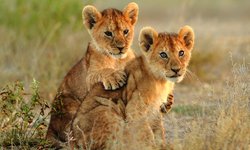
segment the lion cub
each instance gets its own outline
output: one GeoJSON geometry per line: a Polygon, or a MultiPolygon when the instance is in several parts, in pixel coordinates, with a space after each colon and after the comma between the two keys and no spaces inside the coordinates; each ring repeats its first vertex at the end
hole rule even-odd
{"type": "Polygon", "coordinates": [[[138,12],[138,7],[136,3],[129,3],[122,11],[115,9],[106,9],[100,12],[93,6],[88,6],[84,7],[82,14],[85,26],[87,29],[92,39],[87,48],[86,54],[84,56],[68,73],[59,87],[58,93],[53,103],[53,106],[51,114],[51,118],[47,134],[47,139],[57,146],[58,146],[58,141],[66,142],[66,136],[65,132],[68,132],[69,126],[80,104],[94,84],[101,82],[105,90],[114,90],[123,86],[126,82],[127,77],[124,71],[124,67],[127,62],[134,58],[134,54],[130,47],[132,43],[134,34],[134,27],[137,20],[138,12]]]}
{"type": "Polygon", "coordinates": [[[113,91],[105,91],[100,85],[96,85],[86,97],[78,111],[72,125],[73,135],[76,142],[72,144],[82,145],[84,149],[127,149],[131,150],[142,149],[160,149],[165,147],[165,133],[162,121],[162,115],[160,111],[160,106],[167,98],[172,91],[175,82],[180,82],[184,77],[191,55],[191,51],[194,44],[194,33],[191,27],[185,26],[179,30],[179,34],[173,33],[157,33],[153,28],[149,27],[143,28],[140,33],[139,40],[141,49],[143,54],[130,62],[129,62],[125,68],[128,78],[127,85],[119,90],[113,91]]]}

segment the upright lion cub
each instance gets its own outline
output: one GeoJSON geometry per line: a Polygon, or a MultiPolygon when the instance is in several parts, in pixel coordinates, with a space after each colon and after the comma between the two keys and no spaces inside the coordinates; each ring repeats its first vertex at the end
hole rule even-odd
{"type": "Polygon", "coordinates": [[[165,149],[165,132],[162,121],[162,115],[160,111],[160,106],[167,98],[172,91],[174,87],[175,82],[180,82],[184,77],[191,57],[191,53],[194,43],[194,33],[191,27],[187,26],[183,26],[178,33],[169,33],[165,32],[159,33],[150,27],[146,27],[141,30],[139,38],[140,46],[143,54],[128,63],[125,69],[128,75],[127,85],[122,88],[115,91],[105,91],[100,85],[95,85],[91,91],[80,106],[72,125],[72,128],[75,141],[71,143],[75,145],[82,146],[84,149],[131,150],[144,149],[142,150],[165,149]]]}
{"type": "Polygon", "coordinates": [[[92,39],[89,43],[86,53],[83,57],[68,73],[65,77],[59,88],[58,93],[53,103],[53,106],[51,114],[51,118],[47,134],[47,139],[57,146],[59,145],[59,141],[63,142],[67,141],[65,132],[68,132],[69,126],[80,104],[88,92],[95,83],[101,82],[105,90],[114,90],[123,86],[126,82],[127,74],[123,71],[126,63],[135,57],[130,47],[133,40],[134,32],[134,27],[137,20],[138,12],[138,7],[136,3],[129,3],[122,11],[115,9],[106,9],[100,12],[93,6],[88,6],[84,7],[82,14],[85,27],[86,27],[92,39]]]}

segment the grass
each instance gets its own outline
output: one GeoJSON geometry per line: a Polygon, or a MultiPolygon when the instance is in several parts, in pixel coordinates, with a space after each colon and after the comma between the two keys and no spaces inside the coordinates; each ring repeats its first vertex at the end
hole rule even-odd
{"type": "MultiPolygon", "coordinates": [[[[152,3],[137,1],[140,8],[139,18],[135,32],[134,47],[138,47],[137,40],[139,31],[142,26],[153,26],[159,31],[176,31],[181,26],[187,24],[192,26],[196,34],[196,41],[190,65],[191,74],[188,80],[176,87],[175,94],[175,103],[171,112],[165,117],[168,143],[176,149],[250,149],[250,137],[249,78],[250,55],[249,50],[250,45],[249,28],[249,8],[249,1],[245,0],[236,1],[226,0],[201,2],[197,0],[185,1],[169,1],[157,0],[152,3]],[[186,89],[181,92],[181,88],[186,89]]],[[[44,0],[40,1],[34,0],[13,0],[9,1],[0,0],[0,87],[1,91],[0,100],[0,147],[9,148],[17,147],[21,149],[43,148],[49,145],[43,139],[49,119],[47,115],[49,110],[47,106],[52,100],[60,83],[67,72],[83,55],[87,44],[90,38],[82,24],[81,11],[84,5],[93,3],[97,8],[102,9],[111,6],[121,9],[129,1],[118,2],[114,0],[106,1],[90,1],[70,0],[58,1],[44,0]]]]}
{"type": "Polygon", "coordinates": [[[1,116],[0,120],[1,124],[1,130],[0,146],[7,147],[11,148],[15,147],[25,149],[29,149],[35,146],[36,147],[42,148],[48,144],[44,138],[46,132],[48,113],[46,112],[49,108],[49,106],[45,100],[39,95],[38,82],[34,79],[29,91],[25,89],[21,82],[17,82],[11,85],[4,87],[0,92],[0,98],[1,102],[0,107],[1,111],[0,116],[1,116]]]}
{"type": "Polygon", "coordinates": [[[236,149],[249,149],[250,145],[250,103],[249,98],[250,85],[249,70],[248,66],[244,65],[234,65],[232,71],[229,75],[233,77],[232,79],[224,83],[225,85],[221,87],[221,94],[214,94],[209,96],[203,95],[201,100],[200,106],[194,106],[190,105],[184,106],[177,106],[173,109],[173,113],[167,119],[167,126],[172,126],[167,133],[173,137],[168,137],[169,141],[174,148],[175,149],[195,149],[199,150],[206,149],[227,149],[231,150],[236,149]],[[180,124],[176,123],[176,118],[179,118],[180,124]],[[204,103],[204,99],[208,101],[204,103]]]}
{"type": "Polygon", "coordinates": [[[210,123],[203,121],[195,123],[191,132],[186,135],[187,140],[184,149],[191,149],[187,147],[190,144],[200,149],[206,148],[213,149],[249,149],[250,143],[250,117],[249,92],[250,88],[249,81],[249,70],[245,67],[241,72],[239,66],[235,66],[233,69],[233,80],[224,87],[222,95],[218,95],[218,99],[217,104],[213,111],[213,116],[210,123]]]}
{"type": "MultiPolygon", "coordinates": [[[[83,2],[77,0],[69,1],[47,1],[49,0],[42,1],[30,0],[29,2],[22,0],[17,0],[7,1],[1,0],[1,4],[0,8],[2,12],[0,16],[1,25],[10,29],[14,29],[16,34],[23,36],[29,40],[30,40],[34,37],[39,38],[46,39],[49,31],[52,30],[58,26],[62,28],[70,26],[75,29],[81,27],[81,24],[75,22],[79,22],[81,17],[81,11],[77,11],[82,9],[83,2]]],[[[58,36],[61,33],[57,33],[58,36]]]]}
{"type": "Polygon", "coordinates": [[[41,89],[42,93],[49,93],[45,95],[51,99],[50,95],[56,91],[58,85],[68,69],[83,55],[83,50],[88,40],[88,36],[82,25],[81,13],[82,7],[87,4],[78,0],[68,1],[51,1],[49,0],[41,1],[32,0],[28,2],[23,0],[19,1],[20,0],[7,1],[1,0],[0,11],[4,13],[0,13],[0,45],[1,57],[0,64],[1,74],[0,81],[2,85],[4,85],[12,81],[21,80],[27,85],[32,82],[32,78],[36,78],[42,85],[46,85],[48,87],[41,89]],[[60,80],[53,80],[58,78],[60,80]]]}
{"type": "Polygon", "coordinates": [[[171,111],[172,111],[177,114],[179,115],[188,116],[201,115],[202,113],[202,107],[198,105],[178,105],[174,107],[171,111]]]}

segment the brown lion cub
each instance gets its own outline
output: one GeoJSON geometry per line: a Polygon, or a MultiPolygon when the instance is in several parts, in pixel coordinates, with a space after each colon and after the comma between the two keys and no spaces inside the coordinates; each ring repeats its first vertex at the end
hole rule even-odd
{"type": "Polygon", "coordinates": [[[59,87],[58,93],[53,103],[53,108],[51,114],[51,118],[47,134],[47,139],[57,146],[58,146],[58,141],[66,142],[66,136],[65,132],[68,132],[69,126],[79,106],[92,86],[96,83],[101,82],[105,90],[114,90],[123,86],[126,82],[127,77],[124,71],[125,63],[134,58],[134,54],[130,47],[132,43],[134,34],[134,27],[137,20],[138,12],[138,7],[136,3],[129,3],[122,11],[115,9],[106,9],[100,12],[93,6],[85,6],[82,13],[84,23],[92,39],[88,46],[87,51],[83,58],[70,70],[59,87]]]}
{"type": "Polygon", "coordinates": [[[173,33],[157,33],[153,28],[149,27],[143,28],[140,33],[139,39],[140,45],[143,55],[140,56],[128,63],[125,70],[128,75],[127,85],[119,90],[113,91],[105,91],[100,85],[96,85],[86,97],[86,98],[81,105],[72,124],[73,135],[75,140],[73,144],[80,146],[82,145],[84,149],[105,149],[109,150],[116,149],[127,150],[146,149],[165,149],[165,133],[162,121],[162,115],[159,109],[161,105],[167,98],[170,92],[172,92],[173,88],[175,82],[180,82],[184,77],[191,55],[191,51],[194,44],[194,33],[191,27],[185,26],[179,30],[179,34],[173,33]]]}

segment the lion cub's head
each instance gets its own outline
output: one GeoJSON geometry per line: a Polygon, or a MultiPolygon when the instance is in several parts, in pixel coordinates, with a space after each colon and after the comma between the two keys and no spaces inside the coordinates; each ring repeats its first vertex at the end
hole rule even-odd
{"type": "Polygon", "coordinates": [[[150,27],[146,27],[141,30],[139,38],[140,46],[149,63],[150,69],[156,76],[161,78],[175,82],[180,82],[183,78],[187,69],[188,64],[191,56],[191,51],[193,47],[194,43],[194,33],[191,27],[187,26],[183,26],[185,27],[181,28],[178,34],[174,33],[157,33],[154,29],[150,27]]]}
{"type": "Polygon", "coordinates": [[[122,11],[115,9],[109,8],[111,9],[106,9],[100,12],[93,6],[85,6],[82,13],[83,17],[84,23],[90,34],[93,40],[93,42],[96,47],[96,49],[115,58],[122,58],[126,57],[126,53],[130,47],[133,40],[134,32],[134,26],[137,20],[138,12],[138,7],[136,3],[129,3],[122,11]]]}

